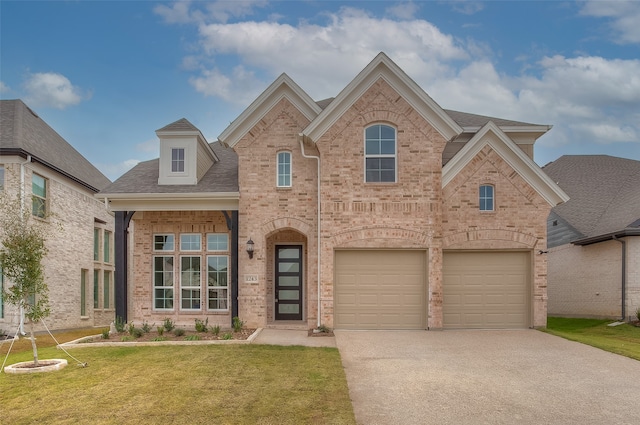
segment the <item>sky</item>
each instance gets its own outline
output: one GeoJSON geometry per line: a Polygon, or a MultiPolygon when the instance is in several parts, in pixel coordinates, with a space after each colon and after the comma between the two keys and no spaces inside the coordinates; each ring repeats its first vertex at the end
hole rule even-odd
{"type": "Polygon", "coordinates": [[[115,180],[138,162],[159,157],[159,143],[154,131],[183,117],[199,128],[210,143],[281,73],[287,74],[316,101],[335,96],[381,51],[386,53],[443,108],[537,124],[553,125],[553,129],[536,141],[534,159],[541,167],[565,154],[603,154],[640,160],[640,1],[263,1],[24,1],[0,0],[0,99],[21,99],[110,179],[115,180]]]}

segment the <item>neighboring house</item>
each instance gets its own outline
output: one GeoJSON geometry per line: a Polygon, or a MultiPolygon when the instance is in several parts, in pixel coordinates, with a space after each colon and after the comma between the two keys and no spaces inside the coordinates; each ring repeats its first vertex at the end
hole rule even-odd
{"type": "Polygon", "coordinates": [[[636,311],[640,306],[640,161],[601,155],[579,155],[575,156],[563,156],[544,167],[544,171],[571,197],[569,201],[552,209],[548,219],[548,279],[549,315],[561,316],[614,318],[628,320],[636,317],[636,311]]]}
{"type": "Polygon", "coordinates": [[[184,118],[157,131],[160,142],[160,159],[139,164],[99,194],[116,214],[117,315],[138,322],[160,323],[165,317],[192,326],[196,317],[227,326],[237,314],[249,327],[280,326],[307,328],[322,326],[353,329],[521,328],[546,325],[546,254],[546,219],[551,207],[569,199],[533,161],[533,143],[551,127],[444,110],[382,52],[333,99],[315,102],[286,74],[281,75],[221,134],[217,142],[209,144],[193,125],[184,118]]]}
{"type": "MultiPolygon", "coordinates": [[[[108,325],[114,318],[114,302],[113,273],[114,269],[113,246],[114,215],[108,212],[105,204],[93,196],[100,190],[111,183],[108,179],[20,100],[1,100],[0,105],[0,188],[10,197],[22,193],[23,206],[32,212],[35,218],[49,223],[51,230],[47,243],[48,253],[44,260],[45,280],[49,288],[51,315],[46,319],[47,327],[54,329],[88,327],[108,325]]],[[[19,322],[19,311],[6,303],[0,302],[0,329],[13,334],[16,330],[19,322]]],[[[6,288],[12,283],[5,280],[1,284],[6,288]]]]}

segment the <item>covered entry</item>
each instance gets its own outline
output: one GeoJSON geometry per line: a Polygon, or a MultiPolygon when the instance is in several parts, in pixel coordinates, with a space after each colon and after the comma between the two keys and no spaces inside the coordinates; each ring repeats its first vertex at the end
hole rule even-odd
{"type": "Polygon", "coordinates": [[[345,329],[425,329],[427,304],[426,299],[426,250],[336,250],[335,254],[334,307],[334,327],[345,329]]]}
{"type": "Polygon", "coordinates": [[[527,328],[530,323],[530,252],[445,252],[443,264],[443,328],[484,328],[488,329],[505,328],[527,328]]]}

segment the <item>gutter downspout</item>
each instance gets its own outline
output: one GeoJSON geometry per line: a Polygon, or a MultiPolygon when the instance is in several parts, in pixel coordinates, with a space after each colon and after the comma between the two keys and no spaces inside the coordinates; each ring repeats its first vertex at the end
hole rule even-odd
{"type": "Polygon", "coordinates": [[[320,275],[321,271],[321,216],[320,169],[320,156],[309,155],[305,154],[304,146],[303,142],[304,136],[301,132],[299,135],[299,140],[302,157],[309,159],[316,159],[317,165],[317,317],[317,327],[319,328],[321,325],[321,279],[320,275]]]}
{"type": "Polygon", "coordinates": [[[621,321],[626,321],[626,241],[620,239],[613,235],[613,240],[622,243],[622,258],[621,256],[622,264],[621,291],[621,310],[622,316],[621,321]]]}

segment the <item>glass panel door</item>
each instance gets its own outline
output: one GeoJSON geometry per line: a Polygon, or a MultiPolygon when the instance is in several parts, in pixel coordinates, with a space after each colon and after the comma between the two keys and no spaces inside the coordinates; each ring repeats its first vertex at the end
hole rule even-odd
{"type": "Polygon", "coordinates": [[[276,252],[275,265],[275,320],[302,320],[302,246],[281,245],[275,247],[276,252]]]}

